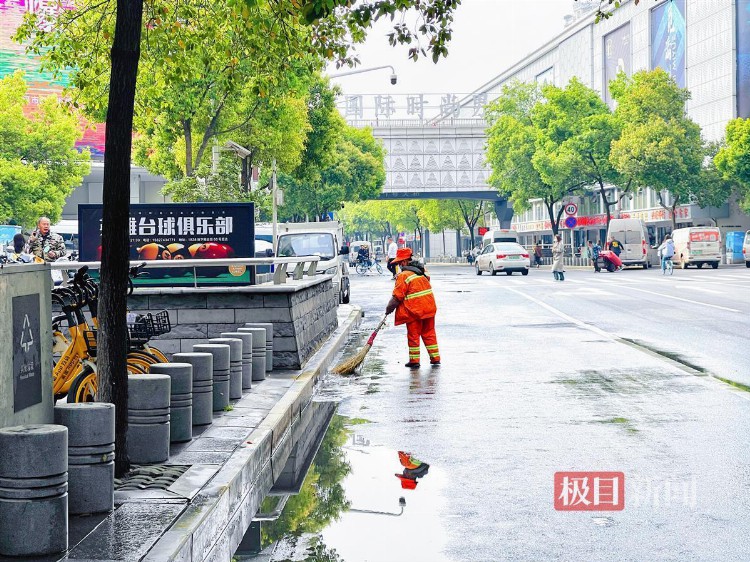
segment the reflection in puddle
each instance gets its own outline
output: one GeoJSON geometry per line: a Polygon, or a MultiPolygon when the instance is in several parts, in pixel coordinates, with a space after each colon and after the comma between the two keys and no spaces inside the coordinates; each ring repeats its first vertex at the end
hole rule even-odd
{"type": "Polygon", "coordinates": [[[268,496],[262,503],[260,514],[273,514],[261,522],[260,533],[263,551],[255,557],[238,557],[237,560],[262,560],[266,562],[336,562],[364,560],[390,561],[416,558],[438,562],[446,559],[442,552],[444,545],[441,517],[441,490],[445,489],[446,475],[408,452],[400,452],[373,444],[369,435],[361,433],[370,427],[368,420],[348,418],[334,414],[297,495],[289,495],[284,506],[276,497],[268,496]]]}

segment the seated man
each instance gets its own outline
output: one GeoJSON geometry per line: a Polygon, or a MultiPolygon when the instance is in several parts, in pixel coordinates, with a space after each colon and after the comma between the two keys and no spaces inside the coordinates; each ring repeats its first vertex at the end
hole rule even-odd
{"type": "Polygon", "coordinates": [[[361,244],[357,257],[357,261],[363,263],[367,264],[368,266],[371,264],[370,257],[369,246],[365,244],[361,244]]]}

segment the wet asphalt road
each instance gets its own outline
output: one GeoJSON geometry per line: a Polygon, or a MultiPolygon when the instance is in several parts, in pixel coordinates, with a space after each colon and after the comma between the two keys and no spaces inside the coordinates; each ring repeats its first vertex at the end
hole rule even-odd
{"type": "MultiPolygon", "coordinates": [[[[323,393],[343,399],[338,413],[370,422],[357,425],[345,452],[353,468],[344,485],[354,507],[392,512],[402,495],[408,503],[399,517],[349,512],[322,533],[326,543],[345,560],[613,560],[749,560],[750,552],[750,393],[731,387],[704,372],[750,384],[750,353],[747,349],[748,316],[750,312],[750,271],[742,267],[679,271],[665,280],[658,271],[627,270],[611,274],[571,269],[563,283],[553,281],[549,270],[532,270],[528,276],[477,276],[467,267],[434,266],[431,271],[438,304],[437,329],[443,364],[438,370],[425,365],[418,371],[407,371],[405,328],[389,326],[379,335],[361,374],[350,379],[329,375],[323,393]],[[617,512],[564,512],[553,509],[553,473],[565,471],[622,471],[625,475],[625,509],[617,512]],[[407,450],[432,466],[415,490],[402,490],[393,474],[400,470],[394,451],[407,450]]],[[[352,278],[352,302],[365,308],[364,332],[376,325],[392,287],[389,275],[352,278]]]]}

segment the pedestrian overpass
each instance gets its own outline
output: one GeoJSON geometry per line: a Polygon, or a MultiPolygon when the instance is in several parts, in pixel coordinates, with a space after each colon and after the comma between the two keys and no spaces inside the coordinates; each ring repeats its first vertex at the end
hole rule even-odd
{"type": "Polygon", "coordinates": [[[371,126],[374,136],[382,140],[386,153],[385,161],[386,181],[379,199],[385,200],[410,199],[472,199],[493,202],[501,227],[509,229],[513,211],[506,198],[501,196],[487,183],[491,170],[485,162],[484,148],[486,141],[485,131],[486,123],[481,119],[451,119],[432,124],[423,120],[387,120],[349,120],[351,126],[371,126]]]}

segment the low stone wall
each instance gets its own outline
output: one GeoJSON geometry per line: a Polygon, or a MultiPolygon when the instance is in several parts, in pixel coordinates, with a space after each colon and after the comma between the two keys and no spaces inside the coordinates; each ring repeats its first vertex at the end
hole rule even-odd
{"type": "Polygon", "coordinates": [[[136,289],[135,294],[129,297],[130,311],[141,313],[168,310],[173,331],[153,340],[154,345],[168,355],[192,350],[194,344],[207,342],[208,338],[219,337],[222,332],[231,332],[249,322],[270,322],[274,324],[274,369],[299,369],[337,327],[336,307],[338,302],[331,276],[321,276],[300,281],[291,281],[282,285],[260,285],[245,287],[153,288],[149,289],[136,289]]]}

